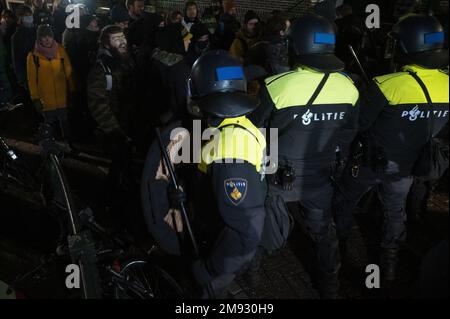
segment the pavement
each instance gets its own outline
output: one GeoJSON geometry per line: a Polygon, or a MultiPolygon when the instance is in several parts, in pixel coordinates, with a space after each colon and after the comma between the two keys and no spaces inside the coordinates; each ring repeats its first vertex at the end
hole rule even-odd
{"type": "MultiPolygon", "coordinates": [[[[341,299],[408,299],[417,297],[419,293],[418,288],[421,262],[428,251],[448,235],[448,210],[443,209],[449,200],[442,196],[436,196],[429,207],[437,206],[440,208],[430,212],[419,224],[410,225],[408,240],[401,253],[399,277],[397,281],[389,285],[382,283],[381,289],[371,290],[365,286],[366,275],[365,270],[367,265],[377,263],[376,249],[378,240],[376,235],[381,228],[374,227],[376,218],[368,213],[356,216],[357,224],[353,230],[349,245],[350,262],[344,263],[341,273],[341,299]]],[[[264,256],[258,282],[253,287],[246,278],[240,276],[233,288],[232,294],[234,299],[319,299],[318,293],[315,288],[312,276],[313,269],[311,243],[300,227],[296,227],[286,247],[278,253],[264,256]]],[[[51,252],[51,235],[47,239],[48,245],[40,244],[29,245],[28,258],[19,262],[12,257],[14,250],[12,245],[8,245],[6,249],[10,251],[10,256],[5,261],[4,257],[5,247],[0,247],[0,278],[6,281],[32,268],[38,261],[38,251],[51,252]]],[[[37,294],[32,297],[41,298],[58,298],[50,283],[47,288],[42,286],[35,290],[37,294]]],[[[39,235],[39,227],[34,227],[34,234],[29,230],[30,237],[13,238],[10,242],[19,243],[21,247],[25,246],[39,235]]],[[[0,288],[1,298],[8,297],[5,293],[5,285],[0,288]]]]}

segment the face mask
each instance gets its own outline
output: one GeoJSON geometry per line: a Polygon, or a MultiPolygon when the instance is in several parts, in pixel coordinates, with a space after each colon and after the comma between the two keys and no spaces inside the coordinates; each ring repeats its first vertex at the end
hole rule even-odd
{"type": "Polygon", "coordinates": [[[33,16],[25,16],[23,17],[22,18],[22,23],[25,27],[29,27],[29,28],[34,26],[33,24],[34,20],[33,22],[33,16]]]}

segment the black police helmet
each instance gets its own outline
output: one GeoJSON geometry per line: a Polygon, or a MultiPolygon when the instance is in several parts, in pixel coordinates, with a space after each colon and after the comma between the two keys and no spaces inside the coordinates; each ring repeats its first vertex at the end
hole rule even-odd
{"type": "Polygon", "coordinates": [[[413,63],[423,67],[432,69],[437,68],[443,68],[448,66],[449,61],[448,54],[448,50],[444,49],[445,36],[443,27],[437,19],[431,16],[419,15],[414,15],[406,18],[394,25],[393,29],[389,36],[396,40],[396,50],[395,55],[396,59],[403,63],[413,63]]]}
{"type": "Polygon", "coordinates": [[[195,116],[202,117],[233,118],[249,114],[258,107],[257,99],[247,94],[247,82],[241,62],[232,56],[228,52],[221,50],[215,50],[205,54],[198,59],[193,66],[188,82],[188,111],[195,116]]]}
{"type": "Polygon", "coordinates": [[[301,17],[293,27],[290,34],[293,44],[294,52],[297,57],[298,63],[320,71],[327,71],[332,72],[342,70],[345,66],[343,62],[334,55],[335,50],[336,38],[334,26],[326,19],[318,15],[311,14],[301,17]]]}

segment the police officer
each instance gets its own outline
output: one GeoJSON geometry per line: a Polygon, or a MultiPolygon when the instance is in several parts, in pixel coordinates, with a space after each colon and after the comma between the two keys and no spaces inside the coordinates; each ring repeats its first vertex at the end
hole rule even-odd
{"type": "MultiPolygon", "coordinates": [[[[198,167],[201,175],[196,187],[200,196],[197,205],[201,204],[201,210],[209,216],[218,212],[223,225],[215,235],[215,242],[212,249],[202,259],[195,262],[193,266],[194,276],[202,288],[202,298],[223,298],[227,288],[232,282],[237,274],[249,264],[255,254],[261,239],[265,217],[264,203],[267,191],[263,173],[263,162],[266,143],[265,138],[246,116],[257,108],[257,100],[247,94],[247,83],[241,62],[225,51],[210,51],[200,57],[194,65],[189,78],[189,112],[209,126],[215,137],[203,145],[201,163],[198,167]]],[[[213,228],[212,224],[207,228],[213,228]]]]}
{"type": "Polygon", "coordinates": [[[359,169],[356,164],[351,174],[344,174],[339,183],[340,192],[336,192],[334,203],[336,224],[339,237],[344,240],[349,236],[352,223],[352,213],[358,201],[372,187],[377,186],[378,193],[384,212],[384,222],[381,246],[381,263],[384,280],[394,280],[400,243],[405,239],[406,233],[405,201],[413,180],[412,173],[415,162],[431,137],[438,133],[448,121],[449,83],[448,75],[439,69],[448,66],[448,53],[443,49],[444,41],[443,28],[434,17],[415,15],[404,19],[393,27],[390,37],[395,44],[394,60],[402,67],[401,72],[376,77],[362,101],[359,128],[364,137],[365,160],[359,169]]]}
{"type": "Polygon", "coordinates": [[[338,245],[335,230],[332,224],[331,200],[333,193],[332,176],[337,150],[345,153],[356,133],[359,98],[359,94],[350,78],[341,72],[345,64],[334,55],[335,43],[335,33],[332,24],[324,18],[317,15],[309,15],[301,18],[294,26],[291,33],[297,63],[293,71],[281,74],[267,79],[261,93],[262,106],[254,117],[258,124],[263,123],[266,127],[278,128],[279,165],[278,172],[269,179],[269,193],[272,202],[279,202],[280,197],[286,202],[300,202],[303,208],[305,222],[313,241],[318,264],[317,280],[319,292],[323,298],[336,298],[338,291],[338,245]]]}

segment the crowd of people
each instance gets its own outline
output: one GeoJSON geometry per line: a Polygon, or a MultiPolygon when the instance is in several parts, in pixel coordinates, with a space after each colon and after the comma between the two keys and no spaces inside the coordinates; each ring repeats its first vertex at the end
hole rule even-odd
{"type": "MultiPolygon", "coordinates": [[[[226,0],[205,9],[203,14],[195,1],[186,1],[183,13],[177,10],[163,14],[145,12],[145,0],[118,0],[111,8],[109,17],[100,18],[93,15],[94,6],[75,4],[81,15],[79,28],[67,28],[66,23],[68,0],[56,0],[50,12],[42,0],[33,0],[31,6],[21,5],[13,12],[4,8],[1,15],[0,52],[1,108],[19,99],[33,106],[44,122],[52,125],[62,139],[75,149],[73,142],[85,138],[95,138],[112,161],[109,177],[110,184],[123,191],[133,189],[132,159],[136,149],[146,152],[153,138],[152,128],[192,118],[186,106],[198,98],[201,117],[210,114],[208,125],[215,127],[244,127],[234,138],[256,138],[255,149],[262,151],[263,140],[255,126],[279,129],[280,171],[268,180],[269,204],[266,200],[266,185],[259,177],[261,163],[240,153],[247,166],[219,167],[213,165],[215,157],[204,168],[218,184],[214,197],[221,216],[226,225],[215,249],[206,262],[196,262],[194,272],[200,284],[204,284],[203,297],[212,289],[218,295],[244,266],[256,255],[266,215],[273,209],[275,214],[288,202],[302,203],[306,225],[314,243],[319,273],[319,291],[324,298],[336,298],[338,289],[337,276],[339,269],[338,234],[342,244],[348,239],[351,222],[350,212],[364,193],[376,184],[385,188],[380,196],[386,216],[383,246],[388,271],[393,278],[397,263],[399,243],[404,237],[404,202],[412,184],[411,159],[419,153],[417,146],[428,141],[422,136],[424,127],[396,126],[389,130],[400,107],[394,111],[392,105],[429,104],[442,115],[434,130],[442,128],[448,119],[440,108],[448,104],[448,97],[438,92],[449,76],[438,70],[449,66],[441,57],[430,64],[412,58],[403,64],[402,83],[395,76],[375,77],[374,84],[364,83],[362,73],[348,53],[348,45],[352,45],[369,71],[370,77],[386,74],[392,59],[384,59],[390,46],[380,43],[348,4],[340,5],[331,16],[308,15],[296,20],[286,12],[273,11],[265,21],[253,10],[247,11],[242,20],[238,19],[235,0],[226,0]],[[371,134],[372,151],[377,153],[379,144],[387,152],[383,158],[395,173],[373,172],[370,166],[345,167],[340,187],[346,191],[337,195],[329,166],[336,163],[336,146],[344,161],[349,158],[350,147],[360,129],[371,134]],[[406,80],[413,88],[429,86],[431,98],[412,94],[404,100],[396,90],[406,80]],[[402,132],[419,132],[408,144],[402,132]],[[410,72],[426,78],[423,83],[413,77],[405,77],[410,72]],[[259,108],[250,106],[250,97],[259,99],[259,108]],[[302,119],[303,126],[292,126],[291,119],[302,119]],[[359,116],[360,104],[372,108],[359,116]],[[343,74],[344,69],[358,72],[360,76],[343,74]],[[339,234],[332,228],[333,210],[339,234]],[[208,105],[202,102],[205,96],[213,96],[208,105]],[[359,91],[364,92],[366,100],[361,99],[359,91]],[[217,84],[214,89],[204,81],[217,84]],[[374,59],[378,65],[369,65],[374,59]]],[[[410,5],[399,19],[398,41],[403,41],[404,31],[400,21],[422,24],[432,35],[422,45],[405,43],[403,49],[440,51],[449,46],[442,27],[448,24],[448,0],[438,20],[423,16],[413,16],[414,5],[410,5]]],[[[406,114],[416,118],[422,114],[410,114],[408,109],[406,114]]]]}
{"type": "Polygon", "coordinates": [[[289,16],[276,11],[265,24],[254,11],[247,11],[242,26],[236,15],[236,5],[234,1],[224,1],[222,5],[214,5],[205,9],[203,15],[195,1],[186,1],[184,13],[176,10],[166,13],[146,13],[144,0],[117,1],[112,7],[108,17],[96,17],[93,13],[95,7],[82,4],[71,4],[66,0],[54,1],[51,11],[43,0],[33,0],[30,5],[20,5],[13,11],[3,8],[1,21],[2,107],[19,102],[34,106],[38,114],[42,114],[46,121],[53,123],[67,142],[96,137],[108,151],[111,140],[134,141],[145,151],[150,138],[152,125],[163,125],[186,115],[186,80],[193,64],[207,50],[220,49],[229,51],[246,65],[260,66],[249,70],[255,80],[289,70],[289,63],[287,34],[290,26],[289,16]],[[77,6],[81,15],[79,28],[68,28],[66,22],[68,5],[77,6]]]}

